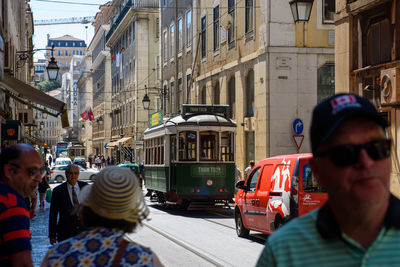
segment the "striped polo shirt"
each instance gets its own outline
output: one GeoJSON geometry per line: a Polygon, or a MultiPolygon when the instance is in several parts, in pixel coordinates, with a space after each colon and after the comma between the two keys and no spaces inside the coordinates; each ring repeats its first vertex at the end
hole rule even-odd
{"type": "Polygon", "coordinates": [[[29,213],[22,197],[15,191],[7,185],[0,183],[0,266],[8,266],[8,256],[22,251],[31,250],[30,235],[30,222],[29,213]]]}
{"type": "Polygon", "coordinates": [[[269,237],[261,254],[258,260],[257,266],[371,266],[400,266],[400,200],[391,195],[390,197],[388,210],[385,216],[383,226],[375,241],[371,245],[368,249],[364,248],[354,240],[342,233],[334,216],[328,204],[290,222],[269,237]]]}

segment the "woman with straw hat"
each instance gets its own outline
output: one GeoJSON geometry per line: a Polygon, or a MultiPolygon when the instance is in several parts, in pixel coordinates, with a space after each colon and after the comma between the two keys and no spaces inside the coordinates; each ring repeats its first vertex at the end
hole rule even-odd
{"type": "Polygon", "coordinates": [[[79,216],[84,226],[89,229],[71,238],[57,244],[50,249],[42,262],[42,266],[162,266],[157,257],[150,249],[125,239],[124,234],[133,232],[138,224],[148,216],[149,212],[144,200],[136,175],[128,169],[117,167],[109,167],[104,169],[96,175],[95,183],[87,190],[82,190],[81,195],[88,194],[87,198],[84,200],[79,212],[79,216]]]}

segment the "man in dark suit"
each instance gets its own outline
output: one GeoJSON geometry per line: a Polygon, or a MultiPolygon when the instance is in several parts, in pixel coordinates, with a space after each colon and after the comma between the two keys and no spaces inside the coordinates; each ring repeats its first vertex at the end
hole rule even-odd
{"type": "Polygon", "coordinates": [[[84,182],[78,181],[79,173],[79,166],[71,163],[66,169],[65,173],[67,181],[56,187],[53,191],[50,209],[49,220],[49,238],[51,244],[62,241],[76,235],[83,230],[77,216],[77,211],[79,206],[79,202],[78,198],[80,191],[88,183],[84,182]]]}

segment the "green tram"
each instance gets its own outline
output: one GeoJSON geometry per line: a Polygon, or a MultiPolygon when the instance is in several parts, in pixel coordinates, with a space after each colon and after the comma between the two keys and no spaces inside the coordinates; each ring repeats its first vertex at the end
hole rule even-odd
{"type": "Polygon", "coordinates": [[[162,118],[162,112],[157,112],[149,116],[149,128],[144,131],[145,162],[144,167],[144,175],[146,188],[152,192],[152,196],[157,198],[158,202],[170,205],[176,205],[186,209],[202,209],[211,207],[218,203],[227,204],[233,200],[235,183],[235,141],[236,123],[227,117],[228,106],[192,105],[182,105],[182,111],[180,115],[170,118],[162,118]]]}

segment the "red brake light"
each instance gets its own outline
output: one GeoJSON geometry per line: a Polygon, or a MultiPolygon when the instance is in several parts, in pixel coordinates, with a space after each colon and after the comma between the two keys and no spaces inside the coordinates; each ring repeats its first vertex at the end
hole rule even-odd
{"type": "Polygon", "coordinates": [[[200,191],[200,189],[196,189],[196,192],[199,193],[200,191]]]}

